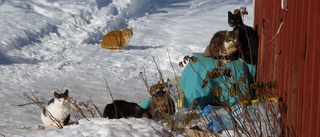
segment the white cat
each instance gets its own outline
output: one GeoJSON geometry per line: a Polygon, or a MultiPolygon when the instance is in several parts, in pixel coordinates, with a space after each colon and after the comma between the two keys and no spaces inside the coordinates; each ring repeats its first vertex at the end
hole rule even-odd
{"type": "Polygon", "coordinates": [[[70,104],[67,100],[68,96],[68,91],[67,89],[64,93],[60,94],[59,94],[56,92],[54,92],[54,98],[49,101],[46,107],[46,110],[44,110],[42,111],[41,115],[41,119],[44,124],[44,126],[49,127],[60,127],[65,125],[69,123],[70,117],[70,113],[71,107],[70,109],[70,104]],[[51,117],[50,119],[50,114],[46,113],[46,111],[50,112],[53,117],[60,123],[60,125],[53,121],[51,117]]]}

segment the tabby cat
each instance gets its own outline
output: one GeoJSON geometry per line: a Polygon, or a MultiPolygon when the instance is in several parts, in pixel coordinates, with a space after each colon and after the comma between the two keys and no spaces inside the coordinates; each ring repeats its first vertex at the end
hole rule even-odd
{"type": "Polygon", "coordinates": [[[226,31],[220,31],[216,32],[211,40],[204,53],[204,56],[210,56],[215,58],[232,59],[238,59],[237,56],[238,55],[237,52],[240,47],[238,37],[239,37],[239,33],[237,30],[233,31],[229,31],[225,30],[226,31]]]}
{"type": "Polygon", "coordinates": [[[47,108],[43,110],[41,114],[41,119],[44,124],[44,126],[49,127],[58,127],[63,126],[68,124],[70,119],[70,113],[71,107],[70,109],[70,104],[67,100],[68,96],[68,90],[64,91],[66,92],[60,94],[56,92],[54,92],[54,98],[51,99],[48,103],[46,107],[47,108]],[[50,114],[60,123],[60,125],[54,122],[50,116],[50,114]],[[49,113],[47,113],[48,111],[49,113]]]}
{"type": "Polygon", "coordinates": [[[238,30],[239,32],[239,39],[241,47],[241,56],[243,60],[247,63],[253,64],[257,64],[258,52],[258,40],[259,38],[257,32],[251,27],[244,24],[242,20],[241,13],[239,12],[234,13],[236,14],[232,14],[229,10],[228,15],[228,22],[230,26],[234,28],[233,30],[238,30]]]}
{"type": "Polygon", "coordinates": [[[175,113],[175,105],[172,99],[171,98],[170,93],[169,91],[165,91],[163,85],[161,84],[156,84],[151,86],[150,91],[152,98],[148,105],[148,109],[152,116],[152,119],[157,121],[167,118],[175,113]]]}
{"type": "Polygon", "coordinates": [[[102,48],[113,49],[123,49],[124,46],[128,45],[128,44],[130,40],[133,35],[133,33],[132,28],[124,28],[121,30],[115,30],[108,33],[102,37],[102,41],[101,46],[102,48]]]}

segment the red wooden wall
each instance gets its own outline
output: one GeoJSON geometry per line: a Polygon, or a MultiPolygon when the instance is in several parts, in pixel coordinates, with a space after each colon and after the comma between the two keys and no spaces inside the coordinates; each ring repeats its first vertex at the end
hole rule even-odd
{"type": "Polygon", "coordinates": [[[257,81],[268,81],[275,80],[277,83],[277,89],[273,90],[274,94],[283,98],[282,116],[284,125],[284,136],[293,137],[291,136],[304,137],[320,137],[320,62],[320,0],[255,0],[255,25],[260,38],[259,47],[259,55],[257,71],[257,81]],[[281,8],[282,2],[287,4],[286,8],[281,8]]]}

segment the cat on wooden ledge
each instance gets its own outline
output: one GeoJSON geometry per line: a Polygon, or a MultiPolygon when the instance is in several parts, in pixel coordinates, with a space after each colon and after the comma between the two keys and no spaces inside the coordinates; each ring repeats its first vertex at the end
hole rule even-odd
{"type": "Polygon", "coordinates": [[[63,126],[68,124],[70,119],[70,111],[71,109],[70,104],[67,99],[68,99],[68,90],[64,91],[66,92],[60,94],[56,92],[54,92],[54,98],[51,99],[48,103],[45,110],[44,108],[41,114],[41,119],[45,127],[55,127],[62,128],[63,126]]]}
{"type": "Polygon", "coordinates": [[[122,50],[124,46],[128,45],[128,44],[130,40],[133,35],[133,33],[132,28],[124,28],[121,30],[116,30],[109,32],[105,35],[102,37],[102,41],[101,46],[102,48],[111,49],[115,49],[122,50]]]}

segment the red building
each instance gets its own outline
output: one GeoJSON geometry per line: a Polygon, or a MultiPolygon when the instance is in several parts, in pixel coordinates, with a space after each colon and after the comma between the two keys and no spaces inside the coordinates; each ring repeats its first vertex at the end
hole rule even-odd
{"type": "Polygon", "coordinates": [[[283,98],[282,111],[282,120],[284,124],[284,136],[289,137],[320,137],[320,0],[255,0],[255,9],[254,13],[255,23],[255,27],[258,32],[260,38],[259,47],[259,55],[257,71],[257,81],[268,81],[275,80],[277,83],[277,88],[272,91],[275,95],[283,98]]]}

